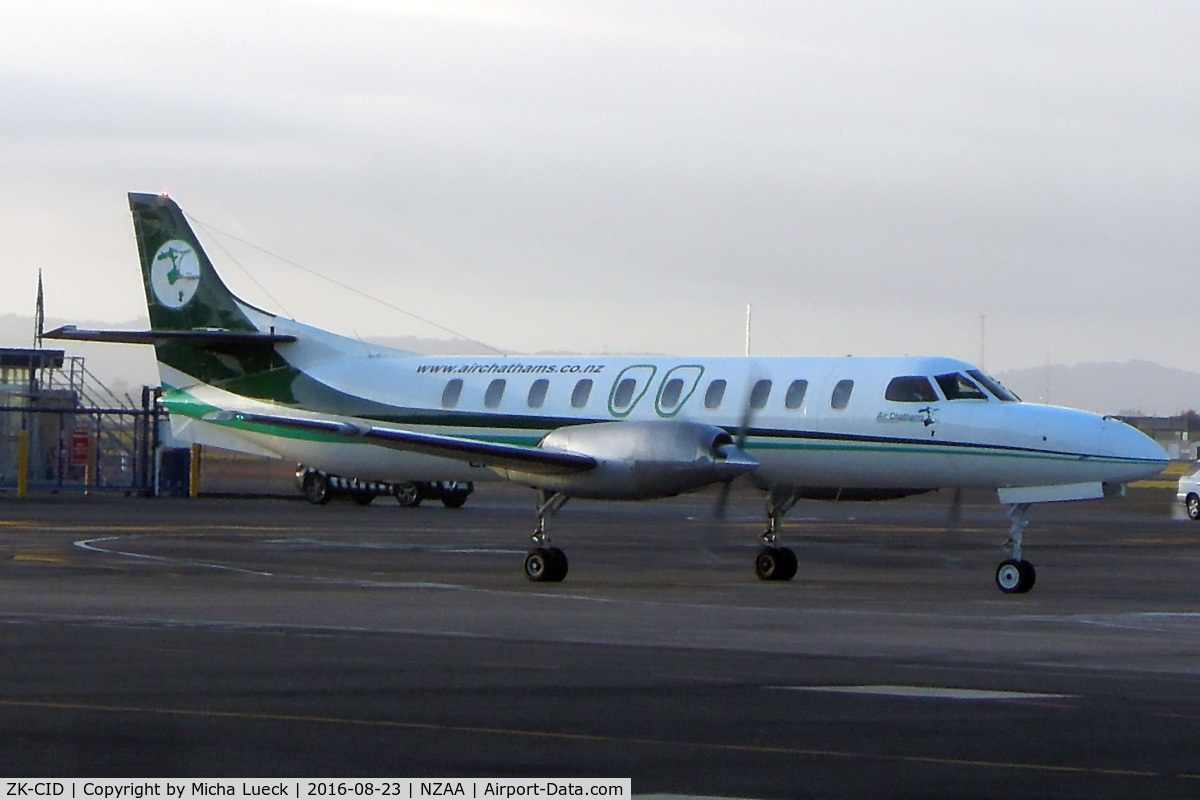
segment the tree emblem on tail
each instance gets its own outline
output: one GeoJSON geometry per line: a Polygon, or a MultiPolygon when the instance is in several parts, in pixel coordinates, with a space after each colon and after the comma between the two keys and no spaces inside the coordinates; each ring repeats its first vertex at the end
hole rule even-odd
{"type": "Polygon", "coordinates": [[[150,281],[154,296],[162,305],[174,309],[179,309],[186,305],[194,295],[198,287],[200,278],[200,265],[194,247],[183,241],[174,238],[159,247],[152,260],[150,267],[150,281]]]}

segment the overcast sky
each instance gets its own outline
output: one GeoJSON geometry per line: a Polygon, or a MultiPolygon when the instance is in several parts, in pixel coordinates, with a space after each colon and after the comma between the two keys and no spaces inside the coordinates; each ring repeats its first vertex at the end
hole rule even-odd
{"type": "Polygon", "coordinates": [[[986,315],[986,367],[995,371],[1046,364],[1142,358],[1195,369],[1200,201],[1200,3],[745,2],[268,2],[58,2],[0,4],[0,313],[32,314],[38,267],[43,269],[50,316],[121,321],[145,315],[126,191],[168,191],[195,220],[211,257],[239,295],[271,310],[350,335],[445,334],[224,237],[229,234],[501,349],[736,354],[743,351],[745,305],[753,304],[753,351],[760,354],[940,354],[981,360],[981,315],[986,315]]]}

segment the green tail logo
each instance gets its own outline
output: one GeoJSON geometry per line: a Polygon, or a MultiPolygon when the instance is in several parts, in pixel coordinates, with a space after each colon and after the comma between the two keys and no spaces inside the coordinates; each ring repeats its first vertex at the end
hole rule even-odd
{"type": "Polygon", "coordinates": [[[154,257],[151,273],[151,286],[157,300],[165,306],[174,309],[182,308],[191,300],[199,286],[201,274],[199,261],[193,248],[181,240],[173,239],[160,246],[154,257]]]}

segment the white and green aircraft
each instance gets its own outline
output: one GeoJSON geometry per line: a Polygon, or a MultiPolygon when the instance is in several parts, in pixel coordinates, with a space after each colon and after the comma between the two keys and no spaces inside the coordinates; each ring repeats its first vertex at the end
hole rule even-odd
{"type": "Polygon", "coordinates": [[[781,518],[801,498],[886,499],[938,489],[992,488],[1010,509],[1009,556],[997,567],[996,584],[1005,593],[1027,593],[1037,576],[1021,550],[1027,510],[1034,503],[1098,498],[1122,494],[1125,483],[1160,473],[1169,457],[1154,441],[1119,420],[1075,410],[1024,403],[979,369],[956,359],[931,357],[758,358],[681,356],[431,357],[385,348],[314,328],[246,304],[226,288],[178,205],[163,194],[129,194],[151,324],[149,331],[86,331],[67,326],[51,335],[63,339],[153,343],[174,435],[188,441],[297,461],[336,474],[379,481],[504,479],[539,491],[534,544],[523,565],[530,581],[561,581],[568,571],[566,554],[551,545],[546,523],[571,497],[634,500],[663,498],[723,483],[721,508],[732,480],[744,475],[766,494],[767,528],[753,566],[762,580],[790,580],[799,567],[793,550],[779,544],[781,518]]]}

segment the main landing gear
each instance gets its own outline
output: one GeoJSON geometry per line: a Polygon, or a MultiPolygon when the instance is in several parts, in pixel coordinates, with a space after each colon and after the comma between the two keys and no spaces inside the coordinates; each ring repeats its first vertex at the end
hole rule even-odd
{"type": "Polygon", "coordinates": [[[1036,581],[1036,572],[1032,563],[1023,560],[1021,551],[1023,532],[1028,524],[1026,514],[1030,505],[1029,503],[1021,503],[1010,506],[1009,515],[1012,522],[1010,537],[1003,547],[1010,553],[1010,557],[1001,562],[996,571],[996,584],[1001,591],[1007,594],[1024,594],[1032,589],[1036,581]]]}
{"type": "Polygon", "coordinates": [[[540,490],[537,509],[537,527],[531,537],[536,547],[527,554],[524,564],[525,574],[531,582],[561,582],[567,574],[569,565],[566,554],[559,548],[550,546],[549,534],[546,529],[547,519],[559,511],[570,498],[562,493],[540,490]]]}
{"type": "Polygon", "coordinates": [[[793,550],[787,547],[779,547],[778,540],[782,518],[800,499],[799,491],[795,489],[773,489],[767,493],[766,503],[768,519],[768,529],[760,537],[763,546],[756,555],[754,562],[755,573],[760,580],[769,581],[791,581],[798,571],[798,560],[793,550]]]}

